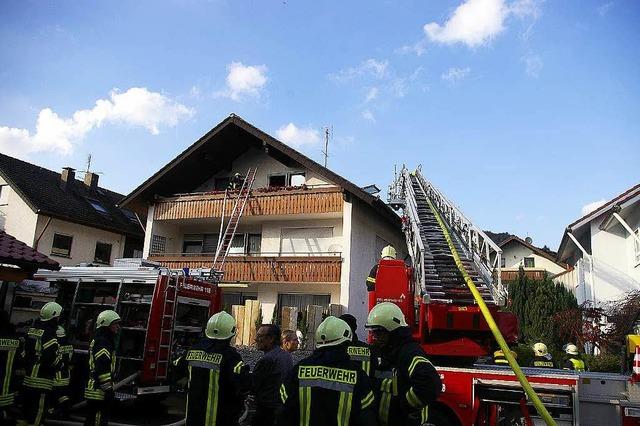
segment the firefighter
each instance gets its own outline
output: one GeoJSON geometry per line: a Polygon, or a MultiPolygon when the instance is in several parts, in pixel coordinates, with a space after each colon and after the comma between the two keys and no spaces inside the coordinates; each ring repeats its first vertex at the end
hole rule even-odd
{"type": "Polygon", "coordinates": [[[567,354],[567,358],[564,364],[563,369],[568,370],[572,370],[580,372],[582,371],[586,371],[586,367],[585,363],[580,354],[576,345],[570,343],[565,346],[565,353],[567,354]]]}
{"type": "Polygon", "coordinates": [[[533,345],[534,356],[531,367],[544,368],[555,368],[555,366],[551,354],[548,353],[547,346],[543,343],[539,342],[533,345]]]}
{"type": "MultiPolygon", "coordinates": [[[[505,355],[502,349],[497,349],[493,354],[493,364],[496,365],[500,365],[507,366],[509,365],[505,355]]],[[[517,359],[517,353],[512,350],[510,350],[512,356],[517,359]]]]}
{"type": "Polygon", "coordinates": [[[387,425],[392,423],[406,425],[420,425],[428,422],[429,412],[429,405],[436,400],[442,389],[442,385],[439,375],[418,343],[414,341],[404,315],[398,306],[389,302],[384,302],[377,305],[370,311],[367,321],[366,327],[372,330],[374,340],[373,344],[381,354],[381,362],[375,374],[376,380],[376,390],[379,396],[378,417],[381,425],[387,425]]]}
{"type": "MultiPolygon", "coordinates": [[[[372,268],[366,280],[367,291],[375,291],[375,286],[378,267],[378,262],[372,268]]],[[[381,253],[382,260],[396,260],[396,250],[393,246],[389,245],[384,247],[381,253]]]]}
{"type": "Polygon", "coordinates": [[[53,383],[59,362],[58,349],[59,345],[56,334],[57,324],[63,308],[56,302],[48,302],[41,308],[40,317],[28,331],[25,343],[25,377],[23,383],[23,419],[30,425],[38,425],[42,424],[47,413],[47,404],[53,388],[53,383]]]}
{"type": "Polygon", "coordinates": [[[181,359],[178,363],[186,362],[188,366],[189,378],[186,412],[186,426],[215,426],[238,425],[238,419],[244,408],[243,397],[249,387],[249,367],[244,365],[242,358],[235,348],[230,345],[230,340],[236,333],[236,323],[234,318],[229,314],[223,311],[214,315],[208,320],[205,331],[205,337],[188,351],[185,358],[181,359]]]}
{"type": "Polygon", "coordinates": [[[23,341],[18,338],[9,321],[9,317],[8,313],[4,311],[0,313],[0,383],[3,385],[0,389],[0,424],[6,424],[12,416],[10,412],[15,407],[17,370],[22,362],[23,341]]]}
{"type": "Polygon", "coordinates": [[[347,346],[347,351],[352,361],[356,361],[367,375],[372,379],[378,365],[378,359],[376,355],[372,353],[372,348],[366,343],[359,340],[356,333],[357,327],[357,320],[352,314],[342,314],[339,318],[346,322],[350,327],[352,334],[352,342],[347,346]]]}
{"type": "Polygon", "coordinates": [[[114,397],[114,372],[116,363],[115,340],[120,328],[121,318],[114,310],[104,310],[97,316],[95,335],[89,346],[89,378],[84,394],[88,407],[88,413],[86,418],[85,425],[103,426],[108,424],[111,403],[114,397]]]}
{"type": "Polygon", "coordinates": [[[319,326],[316,332],[316,350],[308,357],[299,362],[290,373],[280,389],[280,395],[284,405],[278,420],[278,426],[359,425],[377,425],[372,407],[375,399],[367,376],[357,363],[351,361],[346,349],[351,341],[351,331],[347,323],[330,315],[319,326]]]}
{"type": "Polygon", "coordinates": [[[244,177],[239,173],[235,173],[229,182],[229,189],[233,190],[237,190],[241,188],[243,184],[244,180],[244,177]]]}
{"type": "Polygon", "coordinates": [[[64,414],[70,403],[70,396],[69,387],[71,375],[71,360],[73,353],[73,346],[69,344],[65,330],[62,326],[58,326],[56,332],[59,345],[58,351],[60,360],[53,384],[53,406],[51,412],[56,411],[60,414],[64,414]]]}

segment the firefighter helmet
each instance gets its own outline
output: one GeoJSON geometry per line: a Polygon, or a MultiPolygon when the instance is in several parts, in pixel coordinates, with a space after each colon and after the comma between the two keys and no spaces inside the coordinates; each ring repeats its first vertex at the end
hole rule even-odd
{"type": "Polygon", "coordinates": [[[231,315],[224,311],[212,315],[207,323],[205,334],[208,338],[220,340],[224,340],[233,337],[236,333],[236,321],[231,315]]]}
{"type": "Polygon", "coordinates": [[[383,259],[386,258],[396,259],[396,250],[393,246],[389,245],[385,246],[387,247],[384,247],[381,253],[381,256],[383,259]]]}
{"type": "Polygon", "coordinates": [[[547,346],[543,343],[539,342],[535,344],[534,344],[533,348],[535,356],[546,356],[548,355],[548,351],[547,346]]]}
{"type": "Polygon", "coordinates": [[[352,334],[351,329],[345,321],[333,316],[328,316],[318,327],[316,333],[316,346],[320,348],[321,347],[335,346],[352,340],[352,334]]]}
{"type": "Polygon", "coordinates": [[[578,349],[576,345],[569,343],[571,344],[566,345],[565,352],[570,355],[578,355],[579,353],[578,349]]]}
{"type": "Polygon", "coordinates": [[[111,326],[115,322],[121,321],[119,314],[112,310],[105,310],[100,313],[97,318],[96,323],[96,328],[106,327],[111,326]]]}
{"type": "Polygon", "coordinates": [[[62,326],[58,326],[56,332],[56,337],[58,338],[62,338],[66,337],[66,333],[64,328],[62,326]]]}
{"type": "Polygon", "coordinates": [[[382,328],[388,331],[392,331],[400,327],[404,327],[408,326],[404,315],[399,307],[393,303],[389,302],[384,302],[375,306],[370,312],[367,319],[366,328],[382,328]]]}
{"type": "Polygon", "coordinates": [[[62,311],[62,306],[55,302],[48,302],[41,308],[40,315],[40,319],[43,321],[48,321],[55,318],[59,317],[62,311]]]}

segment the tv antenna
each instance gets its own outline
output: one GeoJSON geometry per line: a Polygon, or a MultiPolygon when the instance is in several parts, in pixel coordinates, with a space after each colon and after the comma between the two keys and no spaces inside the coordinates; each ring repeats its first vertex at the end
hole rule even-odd
{"type": "Polygon", "coordinates": [[[95,174],[103,174],[103,172],[92,172],[91,169],[92,155],[90,154],[88,154],[86,164],[86,168],[82,173],[86,174],[85,175],[90,172],[94,173],[95,174]]]}
{"type": "Polygon", "coordinates": [[[325,140],[325,143],[324,150],[320,150],[324,156],[324,165],[325,169],[327,167],[328,157],[329,157],[328,150],[329,140],[330,138],[333,134],[333,126],[329,127],[330,126],[327,126],[323,127],[323,132],[325,140]]]}

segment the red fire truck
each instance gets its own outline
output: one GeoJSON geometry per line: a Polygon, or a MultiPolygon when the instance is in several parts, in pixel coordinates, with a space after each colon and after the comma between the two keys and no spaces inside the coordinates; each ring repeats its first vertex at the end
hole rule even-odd
{"type": "Polygon", "coordinates": [[[480,359],[489,359],[497,339],[505,349],[508,343],[516,343],[518,336],[517,322],[511,314],[500,310],[507,297],[500,280],[500,249],[417,171],[413,172],[403,169],[390,190],[390,205],[403,209],[403,226],[411,263],[409,267],[403,260],[383,259],[379,261],[375,278],[375,289],[369,293],[369,309],[383,301],[395,303],[402,309],[416,339],[435,364],[443,383],[443,391],[437,403],[430,407],[430,423],[441,425],[518,425],[546,424],[571,425],[640,425],[640,388],[625,375],[591,372],[579,373],[555,369],[521,368],[515,364],[510,367],[476,363],[480,359]]]}
{"type": "MultiPolygon", "coordinates": [[[[117,351],[116,377],[130,381],[118,391],[119,399],[129,399],[144,395],[167,393],[171,386],[170,366],[175,354],[186,349],[200,338],[209,316],[221,309],[221,291],[214,280],[191,276],[181,270],[177,271],[155,266],[132,266],[121,267],[64,267],[59,271],[38,271],[34,278],[47,281],[57,289],[56,301],[63,306],[62,325],[66,328],[68,337],[75,348],[75,364],[81,371],[87,364],[84,359],[95,328],[93,324],[98,313],[106,309],[113,309],[119,313],[122,319],[117,351]]],[[[81,388],[85,382],[86,375],[76,371],[72,387],[81,388]]]]}

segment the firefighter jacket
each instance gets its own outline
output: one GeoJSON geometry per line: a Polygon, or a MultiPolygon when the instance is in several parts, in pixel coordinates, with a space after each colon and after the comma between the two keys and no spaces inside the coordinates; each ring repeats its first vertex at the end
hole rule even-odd
{"type": "Polygon", "coordinates": [[[16,383],[16,371],[22,360],[23,342],[12,333],[4,333],[0,338],[0,409],[13,405],[15,401],[15,392],[17,388],[16,383]]]}
{"type": "Polygon", "coordinates": [[[442,389],[442,384],[439,375],[418,343],[412,339],[410,330],[407,326],[392,331],[391,336],[392,350],[388,353],[383,354],[382,361],[375,374],[375,388],[378,401],[378,417],[381,425],[396,424],[401,425],[422,424],[428,421],[429,405],[436,400],[442,389]]]}
{"type": "Polygon", "coordinates": [[[102,401],[111,396],[113,392],[113,388],[114,374],[116,362],[115,345],[115,335],[110,331],[108,327],[102,327],[97,329],[94,338],[90,344],[88,353],[89,373],[89,377],[84,395],[87,400],[93,400],[102,401]]]}
{"type": "Polygon", "coordinates": [[[564,364],[563,369],[568,370],[572,370],[580,372],[581,371],[586,371],[586,367],[585,362],[581,359],[579,355],[575,355],[570,357],[566,360],[564,364]]]}
{"type": "Polygon", "coordinates": [[[548,355],[546,356],[534,356],[533,361],[531,366],[533,367],[542,368],[555,368],[554,362],[553,362],[552,358],[548,355]]]}
{"type": "Polygon", "coordinates": [[[366,279],[366,283],[367,291],[374,291],[375,289],[376,278],[378,269],[378,263],[376,263],[372,268],[367,278],[366,279]]]}
{"type": "Polygon", "coordinates": [[[25,387],[44,390],[51,390],[53,386],[53,381],[59,364],[58,343],[56,335],[57,324],[54,320],[46,321],[36,320],[33,327],[28,330],[25,343],[25,377],[23,383],[25,387]]]}
{"type": "Polygon", "coordinates": [[[347,345],[347,352],[351,360],[359,364],[364,372],[371,378],[373,378],[378,365],[378,359],[371,347],[367,343],[360,341],[355,337],[354,340],[347,345]]]}
{"type": "Polygon", "coordinates": [[[59,359],[58,369],[55,376],[53,384],[54,387],[60,387],[69,386],[71,374],[71,361],[74,351],[73,346],[68,344],[68,338],[59,338],[59,347],[58,349],[59,359]]]}
{"type": "Polygon", "coordinates": [[[229,345],[229,340],[224,341],[205,338],[187,352],[186,356],[179,360],[178,364],[186,363],[188,367],[189,381],[186,413],[186,426],[216,426],[237,425],[239,417],[244,407],[243,396],[248,390],[250,385],[249,368],[245,366],[240,355],[237,350],[229,345]]]}
{"type": "Polygon", "coordinates": [[[316,349],[313,354],[299,362],[290,373],[280,389],[280,395],[284,405],[277,422],[279,426],[372,425],[377,424],[373,410],[374,397],[368,377],[357,363],[351,361],[346,351],[346,343],[340,345],[316,349]]]}

